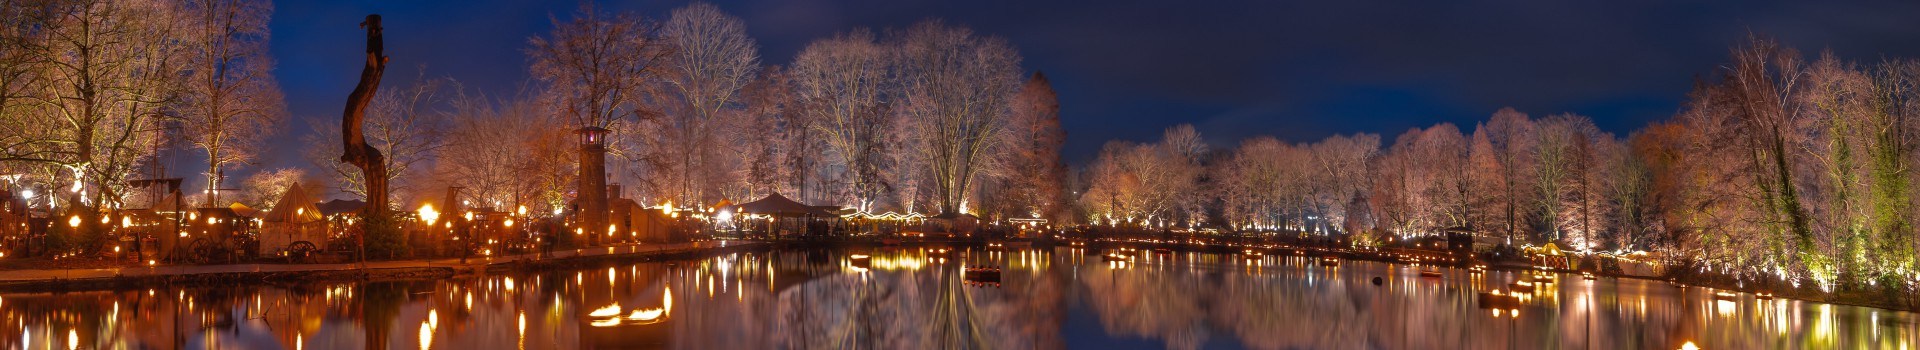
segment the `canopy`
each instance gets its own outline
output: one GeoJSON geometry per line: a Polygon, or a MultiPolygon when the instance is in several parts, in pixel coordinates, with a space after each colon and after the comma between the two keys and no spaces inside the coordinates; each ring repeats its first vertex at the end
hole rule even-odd
{"type": "Polygon", "coordinates": [[[1558,256],[1563,254],[1562,250],[1554,243],[1546,243],[1538,248],[1539,253],[1545,255],[1558,256]]]}
{"type": "Polygon", "coordinates": [[[314,202],[297,181],[285,191],[275,206],[263,217],[263,221],[270,222],[306,223],[323,220],[321,213],[314,202]]]}
{"type": "Polygon", "coordinates": [[[819,209],[802,204],[775,193],[758,200],[742,204],[738,206],[740,212],[744,213],[789,216],[807,216],[811,215],[822,216],[827,216],[831,214],[819,209]]]}
{"type": "Polygon", "coordinates": [[[257,217],[260,213],[259,210],[241,203],[235,202],[229,206],[229,210],[237,216],[253,218],[257,217]]]}

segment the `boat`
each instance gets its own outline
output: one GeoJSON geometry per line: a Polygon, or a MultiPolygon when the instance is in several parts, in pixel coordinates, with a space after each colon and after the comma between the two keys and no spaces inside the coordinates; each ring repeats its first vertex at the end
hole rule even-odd
{"type": "Polygon", "coordinates": [[[1511,284],[1510,287],[1514,292],[1519,293],[1530,293],[1534,291],[1536,287],[1533,283],[1525,280],[1520,280],[1522,281],[1517,281],[1511,284]]]}
{"type": "Polygon", "coordinates": [[[1117,252],[1103,255],[1103,260],[1111,262],[1118,261],[1131,261],[1132,257],[1128,255],[1117,252]]]}
{"type": "Polygon", "coordinates": [[[1732,301],[1737,299],[1738,295],[1735,293],[1727,291],[1716,291],[1713,295],[1713,299],[1717,300],[1721,300],[1732,301]]]}
{"type": "Polygon", "coordinates": [[[1497,290],[1490,292],[1482,292],[1478,294],[1478,301],[1480,308],[1487,309],[1513,309],[1518,307],[1520,303],[1520,299],[1517,293],[1508,293],[1497,290]]]}
{"type": "Polygon", "coordinates": [[[851,265],[857,267],[865,269],[871,269],[871,257],[864,254],[855,254],[850,256],[849,260],[851,265]]]}
{"type": "Polygon", "coordinates": [[[1442,277],[1442,272],[1435,270],[1422,270],[1419,272],[1419,276],[1425,278],[1438,278],[1442,277]]]}
{"type": "Polygon", "coordinates": [[[1156,248],[1152,250],[1155,254],[1166,255],[1170,255],[1174,252],[1170,249],[1166,248],[1156,248]]]}
{"type": "Polygon", "coordinates": [[[1754,297],[1758,300],[1770,300],[1774,299],[1774,295],[1771,293],[1755,293],[1754,297]]]}
{"type": "Polygon", "coordinates": [[[999,287],[1001,283],[1001,268],[996,266],[978,265],[963,267],[963,281],[969,285],[983,287],[999,287]]]}
{"type": "Polygon", "coordinates": [[[1582,276],[1584,280],[1593,281],[1591,280],[1596,280],[1596,276],[1593,274],[1589,272],[1582,272],[1582,276]]]}
{"type": "Polygon", "coordinates": [[[1339,266],[1340,262],[1337,258],[1322,258],[1319,263],[1319,265],[1324,266],[1331,267],[1335,267],[1339,266]]]}
{"type": "Polygon", "coordinates": [[[1243,251],[1243,255],[1248,258],[1253,259],[1260,259],[1263,255],[1263,253],[1256,250],[1248,249],[1243,251]]]}
{"type": "Polygon", "coordinates": [[[980,265],[966,266],[963,271],[969,279],[990,279],[996,282],[998,281],[1002,272],[1001,268],[996,266],[980,265]]]}

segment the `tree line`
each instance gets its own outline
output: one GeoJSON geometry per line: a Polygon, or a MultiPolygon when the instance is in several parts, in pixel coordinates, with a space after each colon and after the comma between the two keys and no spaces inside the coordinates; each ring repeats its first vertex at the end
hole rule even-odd
{"type": "Polygon", "coordinates": [[[1755,38],[1730,50],[1730,62],[1699,80],[1676,114],[1623,136],[1600,130],[1588,117],[1569,113],[1535,117],[1507,107],[1467,131],[1450,123],[1410,129],[1389,140],[1373,134],[1338,135],[1314,142],[1291,143],[1264,136],[1246,140],[1233,149],[1208,151],[1190,126],[1171,127],[1157,143],[1110,142],[1076,181],[1086,193],[1077,198],[1082,216],[1094,223],[1136,228],[1185,227],[1259,233],[1332,233],[1361,245],[1381,245],[1394,240],[1461,232],[1508,245],[1556,243],[1570,250],[1663,253],[1674,262],[1711,272],[1797,283],[1807,280],[1824,289],[1855,286],[1910,286],[1920,281],[1916,266],[1914,165],[1920,152],[1920,61],[1895,58],[1861,64],[1826,53],[1811,57],[1767,39],[1755,38]]]}
{"type": "MultiPolygon", "coordinates": [[[[365,129],[369,143],[384,151],[396,210],[406,210],[461,186],[460,199],[479,207],[559,214],[575,196],[579,127],[609,128],[610,182],[622,184],[622,195],[645,203],[703,207],[781,193],[809,203],[846,205],[867,211],[958,212],[1070,219],[1063,183],[1067,172],[1057,153],[1065,137],[1058,120],[1059,104],[1045,75],[1023,71],[1018,53],[1007,40],[936,20],[886,30],[854,29],[811,42],[786,65],[765,64],[741,20],[707,3],[690,4],[657,19],[636,12],[608,11],[587,2],[572,14],[552,16],[552,31],[526,39],[529,79],[519,91],[485,92],[467,88],[454,79],[422,75],[378,92],[369,105],[365,129]]],[[[194,172],[204,187],[185,189],[190,206],[223,206],[234,201],[266,209],[294,182],[326,197],[362,197],[365,180],[330,147],[340,136],[339,124],[314,120],[302,151],[312,167],[253,169],[246,179],[228,179],[227,174],[258,165],[268,140],[287,130],[287,113],[268,50],[271,3],[253,0],[20,0],[0,4],[0,171],[10,193],[36,193],[36,207],[88,216],[121,208],[149,207],[164,199],[130,185],[138,179],[194,172]],[[192,152],[206,164],[180,166],[180,152],[192,152]]]]}

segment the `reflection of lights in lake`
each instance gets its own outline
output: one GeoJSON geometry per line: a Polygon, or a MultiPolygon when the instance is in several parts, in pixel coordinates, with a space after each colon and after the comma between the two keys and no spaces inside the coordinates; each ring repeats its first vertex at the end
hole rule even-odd
{"type": "Polygon", "coordinates": [[[1691,341],[1687,341],[1679,348],[1682,350],[1698,350],[1700,349],[1695,343],[1691,341]]]}
{"type": "Polygon", "coordinates": [[[1832,341],[1835,329],[1834,316],[1830,304],[1821,304],[1819,307],[1818,317],[1815,322],[1814,331],[1815,339],[1826,340],[1832,341]]]}
{"type": "Polygon", "coordinates": [[[1716,300],[1715,307],[1716,312],[1719,316],[1726,317],[1732,317],[1735,313],[1737,307],[1736,303],[1730,300],[1716,300]]]}
{"type": "Polygon", "coordinates": [[[431,327],[428,323],[423,322],[420,327],[418,335],[422,350],[431,349],[433,331],[431,327]]]}

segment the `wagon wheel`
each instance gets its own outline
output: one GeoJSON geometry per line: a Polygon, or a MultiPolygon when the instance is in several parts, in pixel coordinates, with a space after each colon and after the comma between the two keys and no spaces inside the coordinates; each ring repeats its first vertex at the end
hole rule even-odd
{"type": "Polygon", "coordinates": [[[299,241],[293,243],[288,246],[288,257],[290,261],[304,261],[313,253],[318,250],[315,245],[306,241],[299,241]]]}
{"type": "Polygon", "coordinates": [[[198,264],[210,261],[214,253],[215,248],[213,247],[214,243],[204,238],[195,238],[189,246],[189,253],[187,258],[190,262],[198,264]]]}

